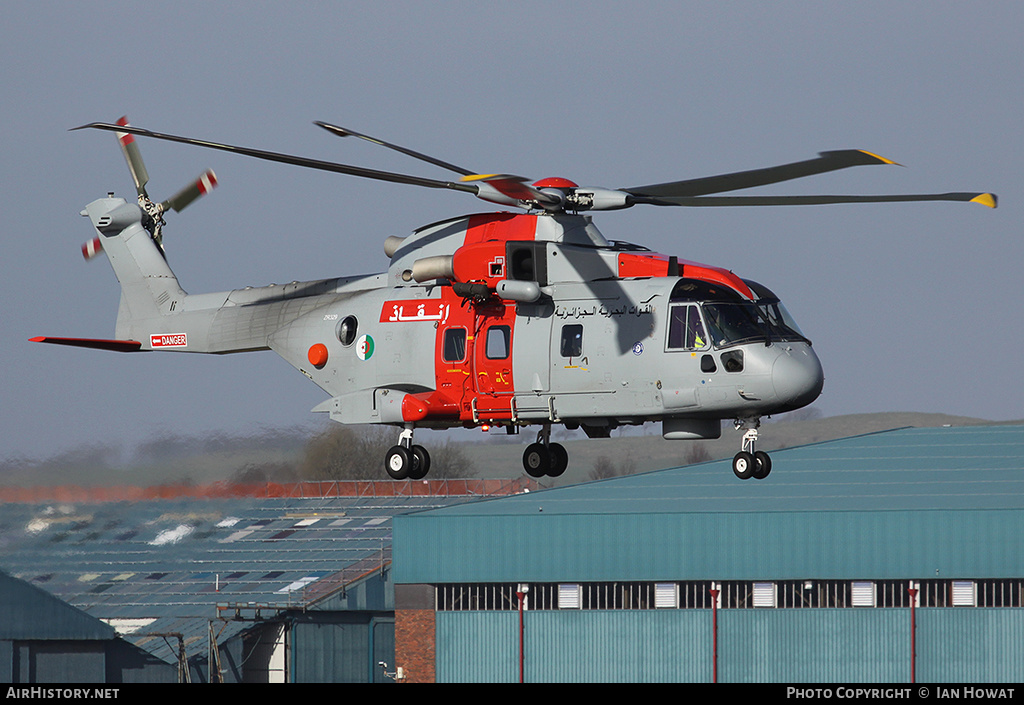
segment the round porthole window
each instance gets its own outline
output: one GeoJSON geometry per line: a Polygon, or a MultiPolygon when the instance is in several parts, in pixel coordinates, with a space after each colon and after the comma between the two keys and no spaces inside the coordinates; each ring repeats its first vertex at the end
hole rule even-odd
{"type": "Polygon", "coordinates": [[[349,346],[356,340],[358,323],[356,317],[351,315],[345,317],[338,323],[337,330],[337,337],[343,346],[349,346]]]}

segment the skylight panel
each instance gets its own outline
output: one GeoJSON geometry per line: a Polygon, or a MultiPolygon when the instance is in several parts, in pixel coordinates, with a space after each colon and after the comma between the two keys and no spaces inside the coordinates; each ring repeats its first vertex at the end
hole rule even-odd
{"type": "Polygon", "coordinates": [[[231,543],[242,539],[254,533],[255,529],[251,528],[246,528],[232,533],[228,537],[219,540],[219,543],[231,543]]]}
{"type": "Polygon", "coordinates": [[[291,583],[285,587],[276,591],[276,594],[285,594],[303,589],[305,586],[319,579],[318,576],[307,576],[291,583]]]}
{"type": "Polygon", "coordinates": [[[150,541],[150,545],[165,545],[176,544],[195,531],[193,526],[185,524],[180,524],[174,528],[161,531],[154,540],[150,541]]]}
{"type": "Polygon", "coordinates": [[[131,634],[144,628],[156,621],[156,618],[107,618],[101,620],[115,629],[119,635],[124,635],[131,634]]]}

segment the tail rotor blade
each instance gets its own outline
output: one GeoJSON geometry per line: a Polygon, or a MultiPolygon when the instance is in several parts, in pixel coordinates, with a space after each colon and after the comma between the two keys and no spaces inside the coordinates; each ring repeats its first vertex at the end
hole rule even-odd
{"type": "Polygon", "coordinates": [[[189,205],[200,196],[204,195],[215,188],[217,184],[217,179],[213,170],[208,169],[192,183],[187,186],[161,204],[165,210],[169,208],[177,212],[181,211],[189,205]]]}
{"type": "Polygon", "coordinates": [[[103,253],[101,241],[99,237],[96,237],[82,245],[81,249],[84,259],[88,261],[103,253]]]}
{"type": "MultiPolygon", "coordinates": [[[[145,187],[149,179],[148,173],[141,157],[141,153],[133,135],[127,132],[118,131],[116,134],[122,151],[125,157],[139,196],[147,196],[145,187]]],[[[116,124],[123,127],[128,126],[127,116],[122,116],[116,124]]]]}

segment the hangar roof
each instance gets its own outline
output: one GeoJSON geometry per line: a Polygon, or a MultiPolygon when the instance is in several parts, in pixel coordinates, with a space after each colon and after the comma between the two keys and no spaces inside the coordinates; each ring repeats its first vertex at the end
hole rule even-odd
{"type": "Polygon", "coordinates": [[[0,502],[0,568],[96,617],[109,621],[131,642],[170,662],[176,645],[172,639],[144,634],[183,634],[188,654],[205,653],[210,619],[228,617],[218,628],[219,643],[252,626],[257,606],[264,620],[285,609],[392,610],[393,595],[374,579],[391,561],[391,525],[394,514],[465,501],[469,490],[459,487],[445,494],[387,493],[381,496],[183,497],[114,502],[94,501],[0,502]],[[238,606],[246,621],[231,621],[238,606]]]}
{"type": "Polygon", "coordinates": [[[494,499],[433,510],[438,515],[572,514],[785,511],[826,511],[956,509],[1024,509],[1024,426],[984,426],[980,427],[907,428],[780,450],[772,451],[774,471],[765,481],[739,481],[732,473],[728,459],[494,499]]]}
{"type": "Polygon", "coordinates": [[[831,578],[1024,577],[1024,425],[901,429],[771,452],[774,468],[766,480],[737,480],[729,459],[397,516],[394,537],[395,582],[400,583],[716,580],[831,578]]]}

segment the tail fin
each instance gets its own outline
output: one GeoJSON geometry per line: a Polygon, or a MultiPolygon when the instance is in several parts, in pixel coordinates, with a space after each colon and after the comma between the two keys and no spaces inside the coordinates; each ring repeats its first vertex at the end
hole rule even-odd
{"type": "Polygon", "coordinates": [[[119,198],[104,198],[90,203],[82,213],[91,219],[121,287],[121,296],[116,325],[115,338],[122,340],[143,340],[147,330],[160,330],[154,320],[173,312],[178,302],[186,295],[160,249],[142,223],[146,216],[139,206],[119,198]]]}

